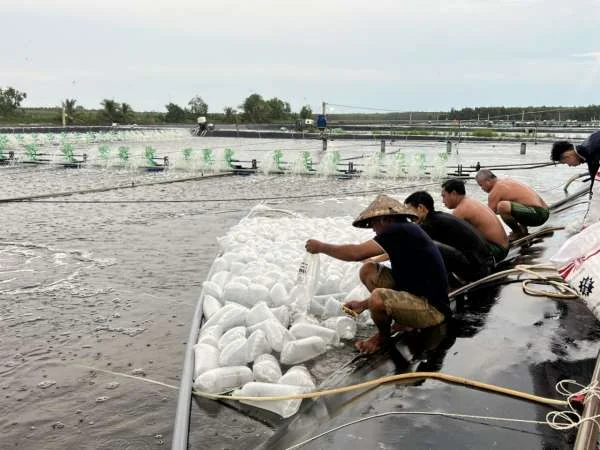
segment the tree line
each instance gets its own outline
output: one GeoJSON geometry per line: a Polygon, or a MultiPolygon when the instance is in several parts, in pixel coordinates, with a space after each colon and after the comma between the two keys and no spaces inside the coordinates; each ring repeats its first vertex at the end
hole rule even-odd
{"type": "MultiPolygon", "coordinates": [[[[129,103],[108,99],[101,100],[99,109],[87,109],[77,103],[77,99],[64,99],[59,106],[52,108],[22,108],[22,102],[27,98],[27,94],[13,87],[0,88],[0,123],[26,123],[57,124],[64,123],[68,125],[121,124],[195,123],[198,116],[206,116],[208,120],[217,123],[289,123],[299,119],[313,118],[313,112],[310,105],[303,105],[299,112],[293,112],[289,102],[275,97],[267,99],[256,93],[249,95],[238,107],[230,106],[225,107],[222,112],[209,112],[209,106],[199,95],[195,95],[184,107],[172,102],[165,105],[166,112],[146,111],[137,113],[129,103]]],[[[543,121],[581,121],[600,120],[600,104],[578,107],[529,106],[525,107],[483,107],[455,109],[437,112],[423,111],[360,114],[328,114],[329,122],[345,123],[370,122],[435,121],[439,120],[520,121],[532,122],[543,121]]]]}

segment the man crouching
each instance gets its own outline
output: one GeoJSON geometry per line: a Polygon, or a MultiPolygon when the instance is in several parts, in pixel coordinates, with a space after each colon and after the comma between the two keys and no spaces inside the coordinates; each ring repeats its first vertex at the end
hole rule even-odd
{"type": "Polygon", "coordinates": [[[417,225],[409,221],[414,215],[407,206],[381,193],[353,222],[353,226],[361,228],[372,228],[376,234],[374,238],[360,244],[331,244],[312,239],[306,241],[306,250],[311,253],[323,253],[334,258],[346,261],[361,261],[387,254],[391,263],[391,269],[378,263],[369,261],[364,263],[360,271],[360,279],[370,292],[370,296],[364,300],[350,301],[344,305],[358,314],[368,309],[379,332],[367,339],[356,342],[357,350],[368,354],[377,351],[391,335],[392,319],[395,323],[394,331],[406,329],[420,329],[435,326],[445,321],[451,314],[447,293],[448,289],[446,270],[440,253],[431,238],[417,225]]]}

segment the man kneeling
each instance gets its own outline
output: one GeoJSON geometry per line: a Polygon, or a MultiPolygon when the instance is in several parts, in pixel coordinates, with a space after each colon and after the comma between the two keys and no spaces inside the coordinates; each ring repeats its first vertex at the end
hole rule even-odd
{"type": "Polygon", "coordinates": [[[334,258],[347,261],[361,261],[387,253],[391,264],[391,269],[374,262],[367,262],[361,267],[360,278],[371,294],[367,299],[347,302],[345,306],[358,314],[368,309],[379,332],[367,339],[355,342],[357,349],[362,352],[371,353],[378,350],[391,335],[392,320],[395,322],[394,330],[428,328],[444,322],[451,314],[447,293],[448,289],[446,270],[440,253],[433,242],[421,228],[407,219],[415,217],[408,207],[381,193],[359,216],[352,225],[361,228],[372,228],[376,234],[374,238],[360,244],[331,244],[312,239],[306,241],[306,250],[311,253],[323,253],[334,258]]]}

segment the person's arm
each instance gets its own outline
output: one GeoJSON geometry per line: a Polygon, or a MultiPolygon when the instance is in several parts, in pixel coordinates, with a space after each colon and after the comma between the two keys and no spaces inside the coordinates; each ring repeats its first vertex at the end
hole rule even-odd
{"type": "Polygon", "coordinates": [[[387,253],[383,253],[377,256],[373,257],[372,257],[366,260],[365,262],[372,262],[377,263],[387,261],[389,260],[389,256],[387,253]]]}
{"type": "Polygon", "coordinates": [[[381,246],[373,240],[366,241],[360,244],[345,244],[339,245],[326,243],[318,240],[309,239],[306,243],[305,248],[310,253],[323,253],[334,258],[345,261],[361,261],[385,253],[381,246]]]}

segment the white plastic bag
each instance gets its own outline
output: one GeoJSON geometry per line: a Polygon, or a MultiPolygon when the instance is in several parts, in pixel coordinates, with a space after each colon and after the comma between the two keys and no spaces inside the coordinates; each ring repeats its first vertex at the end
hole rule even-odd
{"type": "MultiPolygon", "coordinates": [[[[232,395],[237,396],[268,397],[266,396],[285,396],[307,392],[307,388],[300,386],[295,386],[280,384],[276,384],[257,382],[250,382],[244,385],[242,389],[235,390],[232,395]]],[[[300,399],[292,400],[262,401],[240,400],[240,402],[246,404],[273,412],[284,418],[290,417],[298,411],[302,400],[300,399]]]]}
{"type": "Polygon", "coordinates": [[[355,321],[351,318],[346,316],[339,316],[337,317],[333,317],[326,320],[320,325],[331,329],[335,331],[341,339],[352,339],[355,337],[357,329],[357,325],[355,321]]]}
{"type": "Polygon", "coordinates": [[[205,372],[219,367],[218,361],[219,357],[219,350],[211,345],[203,343],[200,343],[193,346],[195,359],[194,370],[194,380],[200,375],[205,372]]]}
{"type": "Polygon", "coordinates": [[[234,366],[230,367],[221,367],[207,371],[198,376],[194,382],[194,388],[202,392],[213,393],[222,393],[241,386],[251,381],[253,377],[251,369],[245,366],[234,366]]]}
{"type": "Polygon", "coordinates": [[[254,361],[256,357],[262,354],[269,353],[273,350],[267,340],[266,335],[262,330],[258,329],[253,332],[249,335],[246,345],[246,361],[250,362],[254,361]]]}
{"type": "Polygon", "coordinates": [[[325,342],[322,338],[315,336],[302,339],[290,341],[285,343],[281,351],[280,360],[283,364],[290,365],[297,364],[314,358],[325,352],[327,347],[325,342]]]}
{"type": "Polygon", "coordinates": [[[296,285],[289,294],[292,301],[292,307],[294,311],[300,314],[307,312],[311,302],[314,297],[318,287],[320,264],[319,254],[306,253],[299,267],[297,276],[296,285]]]}
{"type": "Polygon", "coordinates": [[[269,344],[275,351],[280,352],[284,344],[288,340],[292,340],[294,339],[293,335],[289,331],[289,330],[282,326],[280,322],[275,319],[267,319],[249,328],[250,332],[253,332],[258,329],[262,330],[265,334],[269,344]]]}
{"type": "Polygon", "coordinates": [[[253,373],[255,381],[271,383],[276,383],[282,375],[281,369],[276,359],[273,355],[266,353],[268,354],[262,354],[256,357],[253,366],[253,373]]]}
{"type": "Polygon", "coordinates": [[[284,384],[291,385],[304,386],[310,389],[311,391],[315,389],[315,383],[313,378],[309,371],[303,366],[293,366],[283,375],[282,375],[278,381],[278,384],[284,384]]]}
{"type": "Polygon", "coordinates": [[[218,349],[221,351],[230,343],[237,339],[246,337],[246,327],[242,326],[237,326],[230,329],[222,335],[218,342],[218,349]]]}
{"type": "Polygon", "coordinates": [[[227,345],[221,352],[219,356],[219,365],[223,367],[228,366],[233,366],[242,365],[246,363],[247,344],[247,338],[238,338],[227,345]]]}
{"type": "Polygon", "coordinates": [[[306,338],[312,336],[317,336],[323,339],[327,344],[332,345],[339,345],[339,337],[335,331],[329,328],[309,323],[295,323],[289,330],[296,339],[301,339],[306,338]]]}
{"type": "Polygon", "coordinates": [[[265,302],[258,302],[254,307],[250,309],[246,316],[246,326],[250,327],[268,319],[277,319],[273,313],[269,308],[265,302]]]}
{"type": "Polygon", "coordinates": [[[204,297],[202,306],[204,318],[208,319],[214,315],[222,306],[220,302],[217,299],[210,295],[206,294],[204,297]]]}

